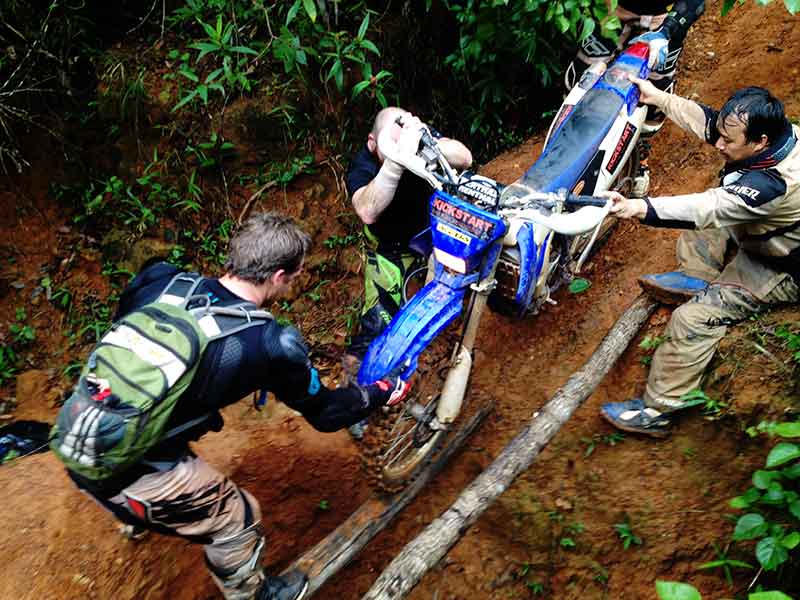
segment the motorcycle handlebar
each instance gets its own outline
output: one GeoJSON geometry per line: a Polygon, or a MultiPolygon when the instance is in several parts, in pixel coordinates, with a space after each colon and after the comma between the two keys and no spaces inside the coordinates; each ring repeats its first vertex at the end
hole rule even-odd
{"type": "Polygon", "coordinates": [[[601,208],[605,207],[608,202],[608,199],[590,196],[569,194],[565,199],[565,204],[569,207],[574,208],[578,208],[586,206],[592,206],[601,208]]]}

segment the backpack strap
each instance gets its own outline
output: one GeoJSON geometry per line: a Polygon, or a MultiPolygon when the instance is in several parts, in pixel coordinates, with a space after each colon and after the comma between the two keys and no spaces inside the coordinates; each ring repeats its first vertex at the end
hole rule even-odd
{"type": "Polygon", "coordinates": [[[258,309],[253,303],[243,302],[233,305],[220,307],[207,305],[190,310],[197,320],[203,330],[209,337],[210,341],[223,338],[254,326],[262,325],[269,321],[274,320],[274,316],[270,312],[258,309]]]}
{"type": "Polygon", "coordinates": [[[268,311],[258,309],[255,304],[248,302],[243,302],[228,306],[217,307],[211,305],[211,300],[207,295],[195,293],[205,279],[197,273],[178,273],[169,282],[159,296],[156,301],[183,307],[194,317],[210,341],[222,338],[239,332],[250,327],[263,324],[267,321],[274,320],[274,316],[268,311]],[[187,307],[193,304],[193,308],[187,307]]]}
{"type": "Polygon", "coordinates": [[[187,273],[181,272],[174,276],[164,288],[156,300],[156,302],[161,302],[177,306],[185,306],[189,299],[195,297],[195,292],[205,278],[196,273],[187,273]]]}

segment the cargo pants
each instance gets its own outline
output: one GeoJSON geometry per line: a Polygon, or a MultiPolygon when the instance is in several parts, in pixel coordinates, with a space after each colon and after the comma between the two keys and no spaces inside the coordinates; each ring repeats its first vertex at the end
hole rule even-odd
{"type": "Polygon", "coordinates": [[[658,347],[654,355],[643,399],[646,405],[662,412],[671,412],[683,407],[681,396],[699,387],[704,373],[728,327],[781,304],[797,302],[800,297],[800,290],[791,275],[772,271],[756,258],[740,248],[728,265],[724,264],[727,247],[732,238],[728,229],[687,231],[678,239],[677,250],[679,270],[688,275],[709,281],[708,288],[674,311],[665,332],[666,341],[658,347]]]}

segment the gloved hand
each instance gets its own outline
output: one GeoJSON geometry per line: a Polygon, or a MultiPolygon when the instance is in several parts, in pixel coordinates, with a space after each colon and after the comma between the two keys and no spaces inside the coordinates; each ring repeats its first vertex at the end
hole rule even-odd
{"type": "Polygon", "coordinates": [[[633,39],[631,43],[642,42],[648,44],[649,50],[648,67],[652,70],[656,70],[664,66],[667,60],[669,40],[666,34],[660,30],[645,33],[633,39]]]}
{"type": "Polygon", "coordinates": [[[396,369],[381,379],[366,386],[366,390],[370,398],[371,403],[376,402],[388,406],[393,406],[404,400],[411,388],[410,384],[401,378],[403,368],[396,369]]]}
{"type": "Polygon", "coordinates": [[[425,127],[421,120],[415,116],[408,114],[403,117],[402,126],[402,130],[397,140],[397,148],[400,153],[413,156],[417,153],[422,134],[425,127]]]}

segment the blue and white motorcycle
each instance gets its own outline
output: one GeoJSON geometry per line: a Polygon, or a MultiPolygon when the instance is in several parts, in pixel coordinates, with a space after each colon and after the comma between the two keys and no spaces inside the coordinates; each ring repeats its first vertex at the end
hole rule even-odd
{"type": "MultiPolygon", "coordinates": [[[[399,368],[407,380],[416,371],[421,353],[458,317],[462,317],[462,330],[449,359],[440,393],[421,394],[406,403],[392,424],[378,461],[384,485],[406,482],[439,444],[461,412],[473,361],[472,353],[480,319],[486,304],[520,316],[536,312],[551,301],[550,294],[579,272],[591,249],[615,220],[609,216],[610,201],[595,197],[599,192],[633,185],[638,169],[637,142],[645,124],[646,107],[638,105],[639,90],[628,78],[628,74],[647,78],[647,44],[633,44],[609,66],[601,65],[590,68],[564,101],[551,126],[541,156],[520,179],[508,186],[470,172],[456,174],[439,151],[432,136],[423,133],[420,150],[414,155],[402,155],[387,136],[377,140],[383,154],[429,182],[434,189],[429,205],[430,228],[425,232],[432,243],[427,284],[402,307],[385,331],[371,344],[358,374],[359,382],[372,382],[399,368]]],[[[415,239],[417,248],[424,235],[415,239]]]]}

